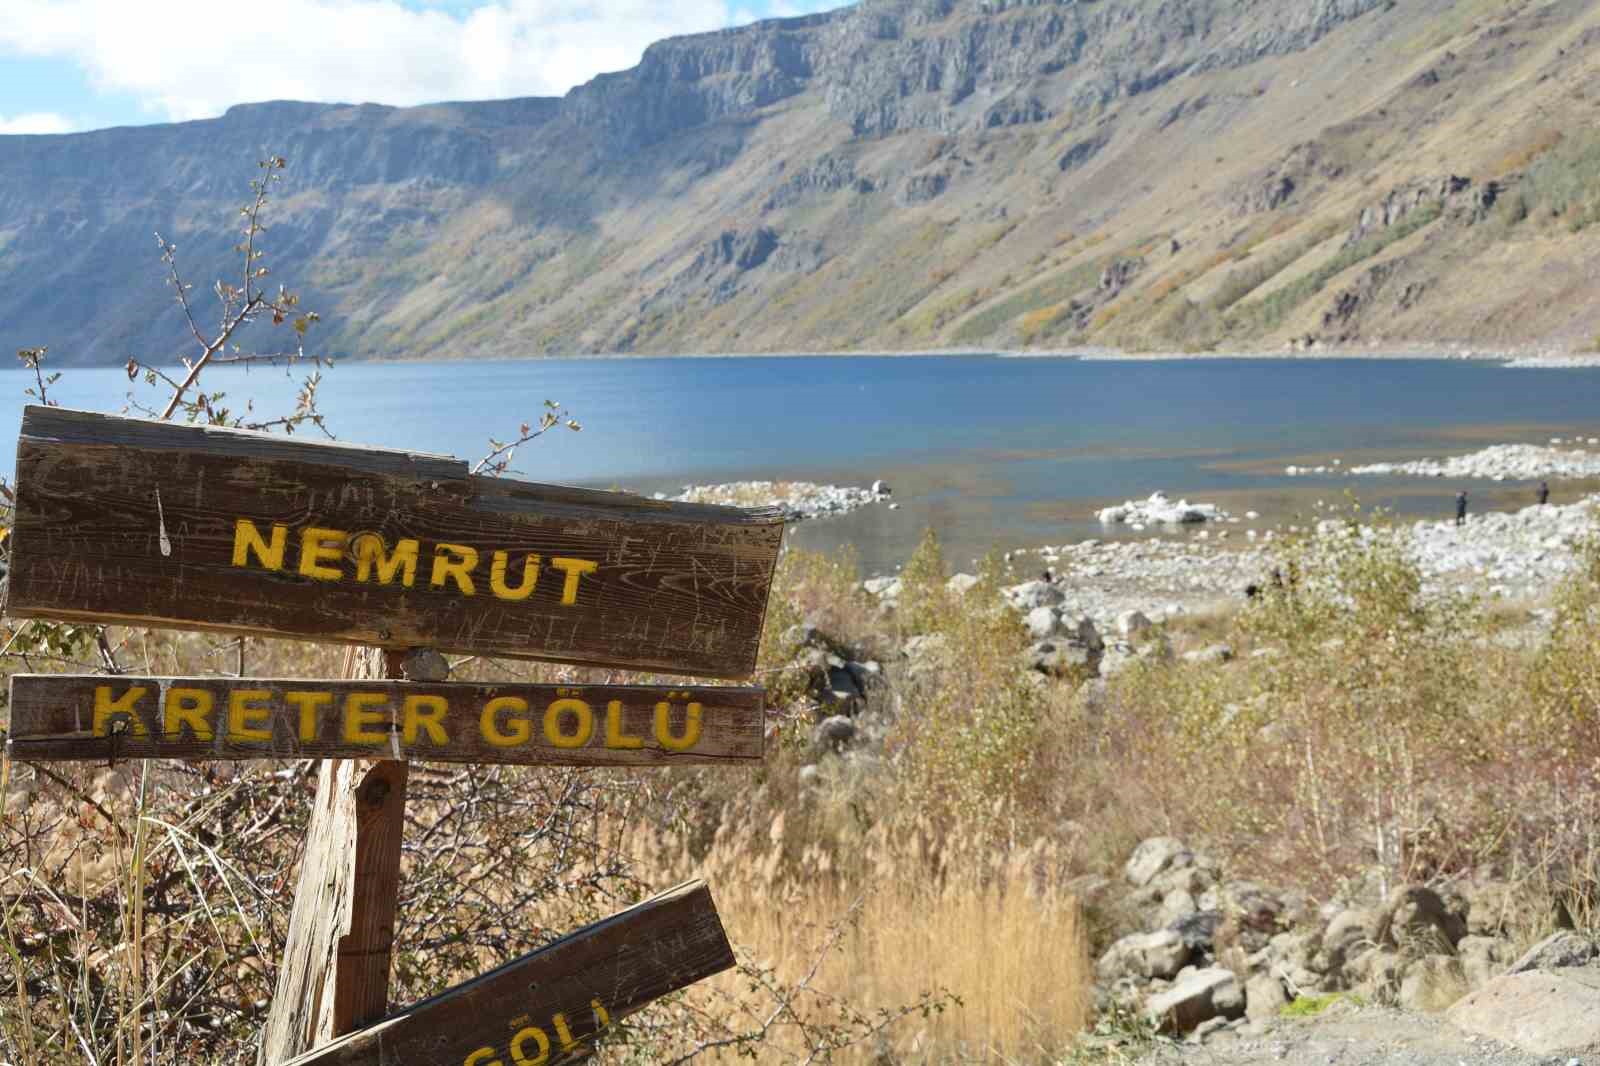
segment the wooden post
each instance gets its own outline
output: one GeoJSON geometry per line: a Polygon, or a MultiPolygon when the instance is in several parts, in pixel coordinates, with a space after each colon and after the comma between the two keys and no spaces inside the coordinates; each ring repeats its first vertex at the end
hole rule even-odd
{"type": "MultiPolygon", "coordinates": [[[[387,1009],[405,806],[407,763],[381,760],[361,775],[351,760],[323,760],[283,959],[262,1043],[261,1062],[274,1066],[384,1017],[387,1009]]],[[[404,657],[381,649],[368,649],[361,674],[397,679],[405,676],[404,657]]]]}

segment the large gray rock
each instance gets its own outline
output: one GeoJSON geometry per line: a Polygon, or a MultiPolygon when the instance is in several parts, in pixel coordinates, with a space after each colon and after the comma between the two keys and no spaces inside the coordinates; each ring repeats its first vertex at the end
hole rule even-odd
{"type": "Polygon", "coordinates": [[[1233,972],[1220,966],[1192,971],[1179,978],[1171,988],[1149,998],[1145,1011],[1151,1023],[1168,1032],[1185,1032],[1214,1017],[1234,1018],[1244,1014],[1245,997],[1233,972]]]}
{"type": "Polygon", "coordinates": [[[1195,865],[1195,854],[1180,841],[1171,837],[1156,837],[1146,839],[1137,845],[1124,867],[1124,875],[1128,882],[1136,887],[1144,887],[1169,870],[1195,865]]]}
{"type": "Polygon", "coordinates": [[[1533,946],[1507,968],[1507,973],[1514,974],[1538,970],[1553,970],[1585,965],[1600,956],[1600,946],[1592,939],[1571,931],[1563,930],[1552,934],[1533,946]]]}
{"type": "Polygon", "coordinates": [[[1510,1044],[1536,1055],[1566,1056],[1600,1052],[1600,967],[1582,967],[1553,971],[1529,971],[1503,975],[1457,1002],[1446,1014],[1449,1020],[1466,1031],[1510,1044]]]}
{"type": "Polygon", "coordinates": [[[1181,935],[1171,930],[1160,930],[1152,933],[1138,933],[1123,937],[1111,945],[1097,963],[1097,974],[1104,980],[1111,980],[1122,976],[1167,979],[1177,974],[1193,954],[1181,935]]]}

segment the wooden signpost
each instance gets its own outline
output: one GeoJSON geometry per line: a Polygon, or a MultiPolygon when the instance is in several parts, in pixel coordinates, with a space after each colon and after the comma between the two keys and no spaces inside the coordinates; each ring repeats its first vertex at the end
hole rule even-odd
{"type": "Polygon", "coordinates": [[[328,680],[15,675],[12,679],[10,752],[24,760],[323,758],[263,1060],[270,1064],[458,1063],[462,1066],[551,1066],[585,1057],[604,1028],[656,998],[734,965],[708,888],[692,881],[386,1019],[408,761],[624,767],[760,761],[764,734],[763,690],[747,687],[483,684],[401,679],[400,656],[416,648],[741,680],[752,674],[782,532],[781,512],[671,503],[622,494],[476,477],[457,459],[27,406],[19,442],[7,609],[15,616],[123,623],[365,644],[383,652],[382,678],[328,680]],[[360,775],[351,759],[379,760],[360,775]]]}
{"type": "Polygon", "coordinates": [[[359,1031],[291,1060],[291,1066],[387,1066],[412,1063],[445,1066],[553,1066],[586,1057],[597,1034],[655,999],[734,966],[734,958],[705,883],[692,880],[359,1031]]]}
{"type": "Polygon", "coordinates": [[[605,666],[732,679],[750,677],[782,533],[781,512],[654,501],[631,495],[472,476],[458,459],[27,406],[19,442],[8,612],[14,616],[179,627],[605,666]]]}
{"type": "Polygon", "coordinates": [[[318,681],[217,678],[114,678],[90,676],[15,675],[11,684],[11,741],[15,756],[33,761],[162,758],[226,760],[316,758],[408,758],[457,763],[565,765],[656,765],[760,761],[763,747],[763,690],[738,687],[691,687],[432,684],[397,681],[318,681]]]}

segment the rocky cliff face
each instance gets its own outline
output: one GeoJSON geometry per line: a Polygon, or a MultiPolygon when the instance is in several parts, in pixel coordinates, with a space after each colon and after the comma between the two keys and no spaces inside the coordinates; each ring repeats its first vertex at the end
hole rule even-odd
{"type": "MultiPolygon", "coordinates": [[[[1582,100],[1557,89],[1590,71],[1597,0],[1519,1],[1491,12],[1456,0],[865,0],[841,11],[658,42],[633,70],[599,77],[564,97],[398,108],[274,102],[236,107],[217,120],[60,136],[0,137],[0,338],[9,347],[46,343],[68,361],[108,363],[171,351],[182,338],[153,256],[153,230],[176,241],[195,282],[231,271],[232,213],[261,154],[282,153],[292,162],[269,245],[279,278],[299,284],[329,325],[322,342],[336,354],[391,356],[976,345],[1260,343],[1330,328],[1347,340],[1424,329],[1442,337],[1551,332],[1557,319],[1459,307],[1450,258],[1465,255],[1463,210],[1427,210],[1428,225],[1395,225],[1417,204],[1555,187],[1538,174],[1584,152],[1565,131],[1582,100]],[[1098,284],[1110,267],[1142,263],[1110,291],[1098,284]],[[1446,169],[1469,184],[1439,194],[1431,184],[1446,169]],[[1371,300],[1374,277],[1407,299],[1371,300]]],[[[1540,236],[1580,262],[1587,246],[1533,215],[1540,236]]],[[[1495,195],[1465,214],[1493,223],[1495,195]]],[[[1575,336],[1594,331],[1584,317],[1559,326],[1575,336]]]]}

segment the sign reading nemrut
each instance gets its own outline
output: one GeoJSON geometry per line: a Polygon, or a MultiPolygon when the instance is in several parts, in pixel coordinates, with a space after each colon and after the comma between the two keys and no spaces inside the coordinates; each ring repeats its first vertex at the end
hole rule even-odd
{"type": "Polygon", "coordinates": [[[15,616],[164,625],[618,667],[738,679],[753,671],[767,596],[782,534],[781,513],[655,501],[629,495],[474,476],[456,459],[28,406],[19,443],[9,611],[15,616]]]}

